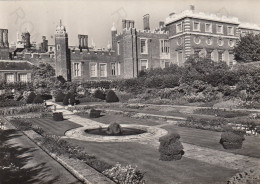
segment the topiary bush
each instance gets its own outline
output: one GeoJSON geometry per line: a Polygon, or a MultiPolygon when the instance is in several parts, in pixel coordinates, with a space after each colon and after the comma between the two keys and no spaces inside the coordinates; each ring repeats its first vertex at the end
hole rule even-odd
{"type": "Polygon", "coordinates": [[[73,105],[76,103],[75,96],[73,94],[69,93],[67,93],[64,98],[63,101],[63,105],[70,105],[68,104],[73,105]]]}
{"type": "Polygon", "coordinates": [[[37,95],[33,92],[31,92],[28,97],[26,101],[27,104],[32,104],[36,96],[37,95]]]}
{"type": "Polygon", "coordinates": [[[55,102],[63,102],[65,95],[62,91],[59,90],[56,94],[55,97],[55,102]]]}
{"type": "Polygon", "coordinates": [[[38,94],[37,94],[33,101],[34,104],[42,104],[44,102],[42,96],[38,94]]]}
{"type": "Polygon", "coordinates": [[[106,102],[110,103],[113,102],[119,102],[119,99],[113,90],[109,90],[106,95],[106,102]]]}
{"type": "Polygon", "coordinates": [[[63,113],[61,112],[54,112],[53,115],[53,120],[56,121],[63,121],[64,120],[63,117],[63,113]]]}
{"type": "Polygon", "coordinates": [[[104,100],[106,99],[106,97],[103,91],[99,89],[95,90],[95,92],[93,94],[94,97],[99,99],[104,100]]]}
{"type": "Polygon", "coordinates": [[[239,131],[235,130],[231,130],[231,127],[230,129],[226,131],[221,134],[220,144],[222,144],[223,148],[226,149],[241,149],[243,141],[245,140],[244,136],[244,132],[239,131]]]}
{"type": "Polygon", "coordinates": [[[96,118],[100,117],[100,115],[101,111],[99,110],[91,109],[89,112],[89,118],[96,118]]]}
{"type": "Polygon", "coordinates": [[[179,139],[180,139],[180,135],[177,133],[171,133],[167,135],[160,138],[159,140],[160,144],[159,148],[160,156],[160,160],[167,161],[175,160],[179,160],[181,159],[183,154],[184,154],[183,147],[179,139]]]}
{"type": "Polygon", "coordinates": [[[120,124],[119,124],[115,122],[111,123],[108,127],[106,132],[108,133],[106,134],[115,135],[120,135],[122,133],[120,124]]]}

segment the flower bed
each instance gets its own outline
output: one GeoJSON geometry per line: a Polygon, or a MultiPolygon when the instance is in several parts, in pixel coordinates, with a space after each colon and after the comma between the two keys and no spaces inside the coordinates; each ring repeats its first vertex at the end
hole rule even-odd
{"type": "Polygon", "coordinates": [[[250,115],[250,112],[240,111],[233,111],[222,109],[206,108],[208,109],[198,109],[194,110],[194,113],[200,114],[213,115],[219,117],[227,118],[231,118],[243,116],[247,116],[250,115]]]}
{"type": "Polygon", "coordinates": [[[223,118],[215,117],[203,117],[193,116],[189,116],[186,121],[180,122],[179,121],[179,126],[202,129],[216,131],[224,131],[226,126],[230,126],[234,128],[235,129],[240,129],[244,131],[249,130],[253,130],[259,133],[260,131],[260,126],[259,122],[252,120],[242,120],[244,119],[238,120],[228,120],[223,118]]]}
{"type": "Polygon", "coordinates": [[[0,109],[0,115],[9,116],[18,114],[22,114],[34,112],[50,112],[51,110],[50,108],[46,108],[44,105],[40,104],[29,104],[31,105],[27,105],[18,107],[14,107],[10,108],[0,109]]]}

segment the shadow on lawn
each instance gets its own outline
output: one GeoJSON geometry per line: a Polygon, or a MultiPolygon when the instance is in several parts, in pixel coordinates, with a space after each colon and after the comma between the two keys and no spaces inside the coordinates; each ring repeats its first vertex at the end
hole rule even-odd
{"type": "MultiPolygon", "coordinates": [[[[33,158],[30,153],[35,151],[35,149],[29,148],[23,148],[14,144],[8,144],[7,141],[14,138],[22,136],[18,134],[16,130],[0,130],[0,183],[17,184],[21,184],[25,183],[28,184],[37,183],[41,183],[44,178],[49,176],[48,171],[51,170],[46,167],[46,163],[41,163],[33,167],[25,167],[28,162],[33,158]]],[[[46,181],[46,183],[54,183],[58,180],[58,176],[56,178],[46,181]]]]}

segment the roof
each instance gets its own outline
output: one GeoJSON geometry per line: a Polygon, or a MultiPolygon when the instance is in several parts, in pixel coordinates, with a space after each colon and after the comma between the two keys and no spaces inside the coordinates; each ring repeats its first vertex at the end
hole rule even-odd
{"type": "Polygon", "coordinates": [[[238,18],[234,17],[221,16],[214,14],[210,14],[202,12],[197,12],[190,10],[186,10],[182,12],[177,14],[173,14],[166,18],[165,24],[169,24],[184,18],[187,17],[195,18],[200,19],[215,21],[220,22],[230,23],[235,24],[239,24],[238,18]]]}
{"type": "Polygon", "coordinates": [[[259,31],[260,30],[260,26],[256,25],[258,24],[244,23],[240,23],[239,28],[241,28],[253,30],[258,30],[259,31]]]}
{"type": "Polygon", "coordinates": [[[0,60],[0,70],[11,70],[9,71],[18,70],[32,70],[33,68],[33,64],[27,61],[21,60],[0,60]]]}

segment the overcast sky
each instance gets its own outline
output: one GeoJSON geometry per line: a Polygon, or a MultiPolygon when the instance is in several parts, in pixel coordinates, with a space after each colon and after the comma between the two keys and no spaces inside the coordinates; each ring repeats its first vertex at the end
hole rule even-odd
{"type": "Polygon", "coordinates": [[[177,13],[189,8],[189,5],[195,5],[196,11],[212,13],[220,13],[225,15],[238,17],[240,21],[255,23],[260,25],[260,0],[83,0],[73,0],[69,1],[59,0],[42,0],[30,1],[13,0],[9,1],[0,1],[0,28],[5,28],[9,29],[9,42],[16,41],[16,33],[28,30],[31,34],[31,41],[41,41],[41,36],[45,35],[50,42],[54,44],[53,36],[60,19],[65,26],[69,35],[69,45],[78,45],[77,34],[85,34],[89,35],[89,45],[93,39],[97,47],[106,47],[111,38],[111,34],[110,30],[114,21],[119,33],[121,31],[121,19],[127,19],[134,20],[136,28],[140,29],[143,27],[142,22],[143,15],[150,13],[150,26],[152,30],[157,27],[159,21],[164,20],[172,12],[177,13]]]}

